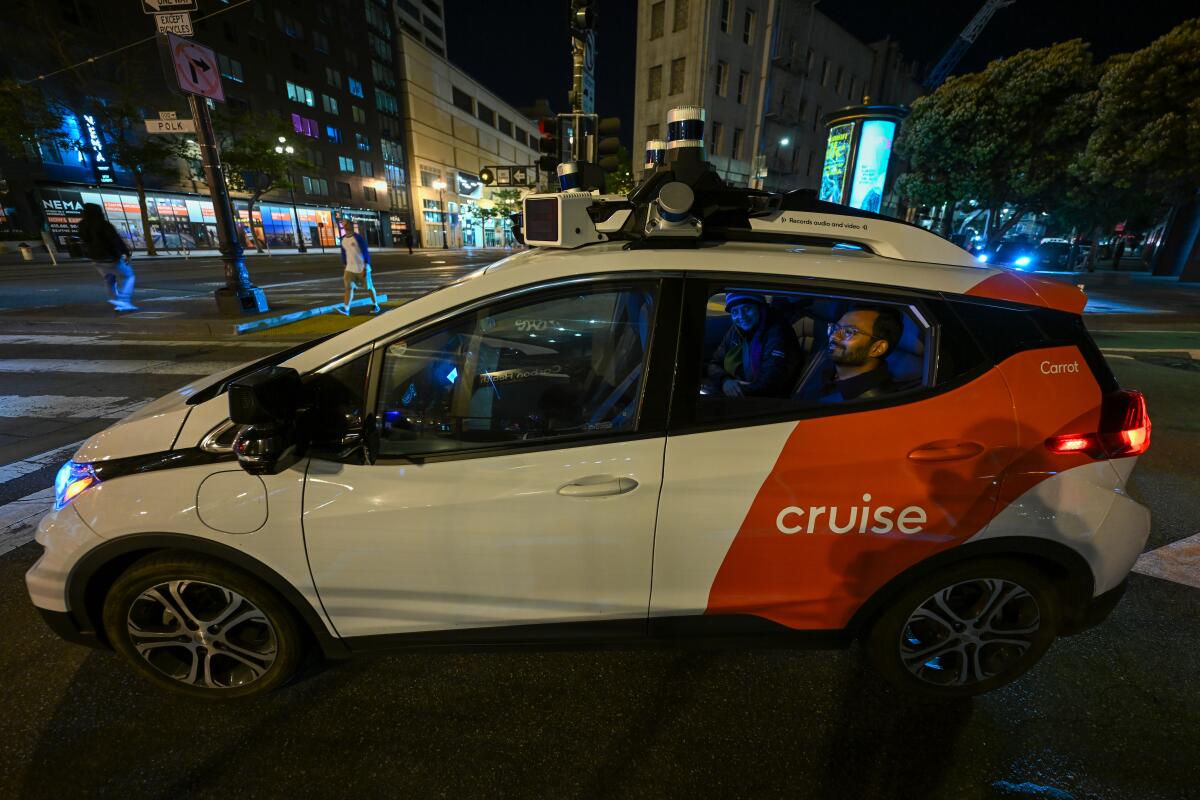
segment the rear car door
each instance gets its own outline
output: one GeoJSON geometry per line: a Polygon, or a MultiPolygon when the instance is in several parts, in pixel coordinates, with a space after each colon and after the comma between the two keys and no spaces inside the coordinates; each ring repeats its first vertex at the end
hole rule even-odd
{"type": "Polygon", "coordinates": [[[937,298],[833,284],[815,290],[811,284],[730,276],[688,279],[676,390],[666,451],[651,600],[652,629],[664,633],[681,626],[723,632],[769,629],[830,630],[843,628],[866,599],[903,570],[966,539],[987,526],[996,506],[999,476],[1017,443],[1012,401],[1002,377],[988,366],[961,324],[937,298]],[[734,291],[760,292],[799,331],[805,357],[792,396],[744,398],[701,396],[699,377],[710,343],[703,334],[721,312],[723,294],[734,291]],[[905,332],[887,360],[896,380],[885,396],[822,404],[808,388],[829,366],[826,327],[852,306],[865,302],[900,311],[905,332]]]}

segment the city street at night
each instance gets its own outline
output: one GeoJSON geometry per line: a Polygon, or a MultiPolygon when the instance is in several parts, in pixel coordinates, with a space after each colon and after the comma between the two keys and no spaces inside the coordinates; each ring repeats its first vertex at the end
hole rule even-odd
{"type": "MultiPolygon", "coordinates": [[[[216,705],[170,697],[130,673],[113,654],[66,644],[52,634],[28,603],[21,575],[38,555],[30,525],[52,502],[44,489],[77,442],[113,420],[87,417],[79,409],[104,403],[116,416],[194,376],[194,372],[260,356],[303,337],[287,326],[258,334],[194,341],[172,334],[172,317],[152,316],[160,306],[205,315],[213,301],[204,289],[220,265],[175,260],[138,263],[143,317],[84,316],[78,332],[50,325],[97,303],[94,273],[74,263],[54,275],[60,294],[73,302],[0,312],[0,360],[5,376],[0,516],[9,526],[0,536],[0,693],[8,699],[0,727],[7,757],[0,763],[0,794],[46,798],[80,793],[201,794],[332,796],[353,784],[404,796],[726,796],[1187,798],[1195,792],[1200,705],[1190,688],[1200,636],[1200,573],[1196,566],[1200,482],[1192,464],[1200,433],[1190,415],[1200,386],[1200,291],[1169,290],[1145,274],[1087,276],[1093,308],[1087,319],[1121,383],[1145,391],[1154,421],[1155,446],[1140,462],[1129,491],[1152,510],[1155,528],[1127,595],[1104,626],[1057,642],[1037,669],[1008,687],[957,705],[923,705],[884,687],[862,662],[861,650],[644,649],[640,648],[424,651],[326,665],[310,662],[296,683],[259,701],[216,705]],[[171,362],[167,374],[146,365],[171,362]]],[[[378,255],[378,288],[405,299],[504,254],[458,252],[378,255]]],[[[252,275],[274,298],[323,303],[332,256],[251,258],[252,275]]],[[[22,296],[46,283],[21,266],[0,267],[5,296],[22,296]]],[[[329,314],[307,325],[314,334],[346,318],[329,314]]]]}
{"type": "Polygon", "coordinates": [[[1174,0],[1094,0],[1087,8],[1026,0],[530,0],[7,0],[0,20],[0,798],[627,798],[709,800],[1200,800],[1200,146],[1200,15],[1174,0]]]}

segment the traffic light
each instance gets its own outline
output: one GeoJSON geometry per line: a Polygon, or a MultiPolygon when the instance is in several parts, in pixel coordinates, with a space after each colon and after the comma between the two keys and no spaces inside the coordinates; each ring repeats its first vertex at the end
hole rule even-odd
{"type": "Polygon", "coordinates": [[[559,146],[557,120],[554,116],[546,116],[538,119],[538,128],[541,135],[539,141],[539,150],[542,154],[538,162],[539,168],[544,172],[553,174],[559,162],[559,146]]]}
{"type": "Polygon", "coordinates": [[[490,167],[483,167],[479,173],[479,178],[482,184],[486,186],[492,185],[495,181],[495,174],[490,167]]]}
{"type": "Polygon", "coordinates": [[[581,35],[585,32],[594,28],[596,23],[596,16],[594,0],[571,0],[571,17],[570,24],[574,32],[581,35]]]}
{"type": "Polygon", "coordinates": [[[619,136],[621,125],[621,119],[614,117],[600,119],[598,125],[597,161],[599,166],[606,172],[612,172],[617,169],[619,162],[618,154],[621,146],[619,136]]]}

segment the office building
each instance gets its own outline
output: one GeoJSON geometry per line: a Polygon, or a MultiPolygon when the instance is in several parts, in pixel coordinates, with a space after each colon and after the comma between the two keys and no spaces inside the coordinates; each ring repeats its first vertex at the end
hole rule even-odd
{"type": "Polygon", "coordinates": [[[815,3],[796,0],[641,0],[638,4],[637,65],[635,95],[635,150],[645,139],[666,138],[666,111],[679,105],[702,105],[707,113],[706,144],[709,160],[726,180],[738,186],[758,185],[771,191],[819,187],[825,144],[824,116],[837,109],[866,102],[877,104],[909,104],[921,93],[915,65],[903,59],[894,41],[863,43],[822,13],[815,3]]]}

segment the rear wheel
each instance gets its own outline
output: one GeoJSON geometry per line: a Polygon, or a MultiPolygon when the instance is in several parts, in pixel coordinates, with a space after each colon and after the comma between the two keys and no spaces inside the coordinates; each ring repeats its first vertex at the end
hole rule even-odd
{"type": "Polygon", "coordinates": [[[103,616],[105,630],[114,648],[134,669],[157,685],[193,696],[213,699],[243,697],[265,693],[283,684],[295,671],[302,656],[302,636],[291,611],[273,591],[247,573],[222,563],[184,554],[160,554],[139,561],[117,579],[106,597],[103,616]]]}
{"type": "Polygon", "coordinates": [[[877,620],[867,636],[866,651],[875,668],[896,687],[932,698],[950,698],[976,695],[1004,685],[1016,679],[1038,661],[1055,638],[1059,615],[1057,595],[1049,580],[1039,571],[1018,561],[987,559],[951,567],[921,580],[903,592],[877,620]]]}

